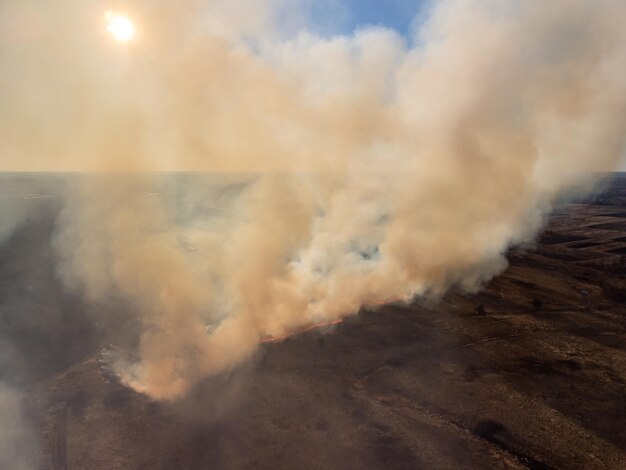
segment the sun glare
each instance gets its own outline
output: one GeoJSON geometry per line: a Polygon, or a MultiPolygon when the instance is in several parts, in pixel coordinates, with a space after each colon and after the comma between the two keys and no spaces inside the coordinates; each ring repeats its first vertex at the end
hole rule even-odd
{"type": "Polygon", "coordinates": [[[135,28],[131,19],[124,15],[118,14],[112,11],[106,12],[107,27],[107,31],[112,35],[115,40],[122,42],[129,42],[135,37],[135,28]]]}

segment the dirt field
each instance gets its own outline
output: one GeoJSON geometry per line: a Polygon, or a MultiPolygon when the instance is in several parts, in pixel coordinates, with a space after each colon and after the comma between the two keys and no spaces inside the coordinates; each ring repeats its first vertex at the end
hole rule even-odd
{"type": "MultiPolygon", "coordinates": [[[[10,262],[15,256],[43,258],[32,250],[42,232],[30,226],[0,251],[3,298],[19,299],[19,289],[35,285],[34,306],[4,301],[1,311],[17,339],[16,351],[34,363],[22,380],[29,391],[24,398],[35,410],[44,446],[42,468],[65,469],[483,469],[624,469],[626,460],[626,177],[616,177],[608,191],[594,203],[568,205],[555,213],[535,248],[510,252],[510,268],[475,295],[452,292],[437,304],[388,305],[375,312],[365,311],[329,331],[311,331],[277,344],[266,344],[250,362],[232,373],[203,382],[182,404],[158,404],[122,387],[102,371],[100,351],[112,339],[116,318],[106,325],[93,325],[77,313],[84,306],[73,296],[55,292],[53,269],[40,264],[31,271],[10,262]],[[39,306],[51,320],[45,330],[31,334],[12,311],[39,306]]],[[[5,363],[5,374],[13,373],[5,363]]]]}

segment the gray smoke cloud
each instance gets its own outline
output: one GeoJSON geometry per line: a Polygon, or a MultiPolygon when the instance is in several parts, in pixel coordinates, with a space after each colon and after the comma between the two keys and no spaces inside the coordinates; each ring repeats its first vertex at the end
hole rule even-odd
{"type": "Polygon", "coordinates": [[[84,170],[96,173],[69,190],[54,242],[61,259],[59,272],[66,284],[96,303],[121,295],[132,307],[143,327],[136,361],[118,363],[118,371],[128,385],[157,399],[177,399],[202,378],[236,366],[252,354],[263,339],[287,335],[311,324],[338,320],[368,306],[427,295],[436,297],[455,285],[472,291],[506,267],[506,248],[533,240],[554,200],[571,191],[591,188],[597,172],[612,170],[624,154],[626,132],[626,3],[616,0],[557,0],[550,2],[511,0],[443,0],[433,3],[411,46],[387,28],[365,28],[350,36],[320,37],[308,31],[296,8],[304,3],[242,0],[231,3],[187,0],[180,2],[142,1],[107,4],[64,0],[30,1],[1,7],[4,20],[0,65],[9,72],[0,86],[0,95],[7,105],[0,112],[0,165],[9,170],[84,170]],[[121,9],[136,21],[137,39],[128,45],[114,44],[102,24],[105,9],[121,9]],[[186,171],[197,176],[178,179],[175,203],[161,196],[165,183],[158,171],[186,171]],[[297,33],[281,27],[291,17],[297,33]],[[200,172],[214,172],[205,181],[200,172]]]}

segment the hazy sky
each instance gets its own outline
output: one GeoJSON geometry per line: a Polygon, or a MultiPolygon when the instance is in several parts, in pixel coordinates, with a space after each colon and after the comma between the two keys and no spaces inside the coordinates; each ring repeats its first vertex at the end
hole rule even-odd
{"type": "Polygon", "coordinates": [[[313,3],[311,14],[314,26],[324,33],[349,33],[361,26],[370,25],[378,25],[392,28],[403,34],[408,34],[413,19],[429,1],[427,0],[320,0],[313,3]]]}

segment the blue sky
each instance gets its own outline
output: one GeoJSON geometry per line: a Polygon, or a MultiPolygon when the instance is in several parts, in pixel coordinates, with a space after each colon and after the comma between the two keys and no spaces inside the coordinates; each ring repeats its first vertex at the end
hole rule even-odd
{"type": "Polygon", "coordinates": [[[311,7],[310,16],[313,28],[324,34],[349,33],[365,25],[378,25],[392,28],[404,35],[409,33],[412,20],[427,4],[427,0],[314,0],[311,7]]]}

